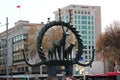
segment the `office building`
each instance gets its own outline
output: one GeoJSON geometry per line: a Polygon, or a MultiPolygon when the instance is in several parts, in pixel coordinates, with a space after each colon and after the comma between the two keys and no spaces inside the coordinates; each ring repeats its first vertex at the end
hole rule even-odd
{"type": "MultiPolygon", "coordinates": [[[[86,63],[90,61],[92,56],[92,50],[96,48],[95,47],[96,41],[98,37],[101,32],[101,8],[100,6],[96,6],[80,5],[68,5],[68,6],[61,8],[61,9],[54,12],[55,16],[55,20],[58,20],[56,21],[60,20],[60,16],[61,18],[61,20],[67,22],[68,22],[72,25],[77,28],[77,29],[81,35],[81,37],[83,41],[84,48],[83,50],[83,54],[81,60],[84,63],[86,63]]],[[[89,71],[89,67],[87,68],[86,69],[81,67],[77,65],[74,65],[74,70],[73,68],[74,74],[83,74],[85,72],[90,73],[89,71]]],[[[96,56],[95,55],[95,60],[97,60],[96,56]]]]}
{"type": "MultiPolygon", "coordinates": [[[[91,58],[92,49],[96,48],[95,47],[95,44],[98,37],[101,32],[101,10],[100,6],[93,6],[77,5],[70,5],[66,7],[60,9],[61,15],[61,20],[67,22],[69,22],[69,18],[71,17],[71,25],[72,25],[77,28],[77,29],[81,35],[83,37],[81,37],[83,41],[84,48],[83,53],[83,60],[84,58],[85,62],[89,62],[89,61],[91,58]],[[68,14],[70,13],[71,15],[68,14]]],[[[55,20],[59,20],[59,11],[56,11],[54,12],[55,16],[55,20]]]]}

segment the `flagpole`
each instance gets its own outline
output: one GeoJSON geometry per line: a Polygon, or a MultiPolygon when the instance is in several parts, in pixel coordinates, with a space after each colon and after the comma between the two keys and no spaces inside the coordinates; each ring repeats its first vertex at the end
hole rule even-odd
{"type": "Polygon", "coordinates": [[[19,8],[19,20],[21,20],[21,8],[19,8]]]}
{"type": "Polygon", "coordinates": [[[19,5],[17,5],[18,10],[19,14],[18,12],[19,16],[19,20],[21,20],[21,6],[19,5]]]}

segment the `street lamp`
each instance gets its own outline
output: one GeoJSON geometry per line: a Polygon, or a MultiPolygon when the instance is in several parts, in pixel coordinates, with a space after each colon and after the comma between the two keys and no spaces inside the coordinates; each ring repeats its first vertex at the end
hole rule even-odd
{"type": "MultiPolygon", "coordinates": [[[[5,54],[6,62],[6,74],[7,80],[9,80],[9,76],[8,67],[8,17],[6,17],[6,25],[5,23],[6,27],[6,56],[5,54]]],[[[0,22],[0,24],[1,24],[1,23],[0,22]]]]}
{"type": "Polygon", "coordinates": [[[6,53],[6,70],[7,80],[9,80],[9,76],[8,67],[8,17],[6,17],[6,46],[7,44],[6,53]]]}

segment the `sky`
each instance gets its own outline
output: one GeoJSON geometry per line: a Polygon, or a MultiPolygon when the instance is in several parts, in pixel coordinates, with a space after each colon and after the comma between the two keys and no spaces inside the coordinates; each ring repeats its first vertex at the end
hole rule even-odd
{"type": "Polygon", "coordinates": [[[9,23],[8,27],[10,28],[14,27],[14,23],[18,21],[19,20],[26,20],[30,22],[31,23],[38,23],[45,22],[45,23],[47,22],[47,18],[50,17],[51,21],[54,20],[54,16],[55,17],[53,13],[55,11],[59,9],[57,8],[62,8],[71,4],[82,5],[99,6],[101,6],[101,15],[102,27],[102,31],[104,31],[107,25],[111,24],[115,21],[120,21],[120,1],[118,0],[0,0],[0,32],[2,32],[6,30],[6,25],[5,27],[6,21],[6,17],[8,17],[8,21],[9,23]],[[22,6],[19,8],[17,8],[17,4],[18,5],[22,6]]]}

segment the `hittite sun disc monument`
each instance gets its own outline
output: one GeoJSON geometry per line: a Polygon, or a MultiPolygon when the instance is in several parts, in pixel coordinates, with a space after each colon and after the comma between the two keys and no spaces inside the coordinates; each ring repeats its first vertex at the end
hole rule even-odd
{"type": "Polygon", "coordinates": [[[37,40],[37,50],[39,57],[42,60],[38,63],[33,64],[31,63],[30,63],[26,57],[25,50],[23,50],[23,53],[25,61],[27,64],[28,65],[32,67],[38,67],[43,64],[47,66],[48,70],[48,78],[45,80],[65,80],[65,78],[70,78],[72,80],[76,80],[76,79],[72,77],[73,73],[73,65],[76,64],[77,64],[81,66],[90,66],[92,63],[94,59],[94,51],[93,49],[92,58],[90,62],[86,64],[84,63],[80,63],[80,59],[82,54],[83,54],[83,46],[81,36],[75,27],[72,26],[74,25],[70,25],[71,21],[71,10],[69,10],[69,23],[67,23],[63,21],[61,21],[61,12],[59,8],[59,21],[53,21],[46,24],[41,30],[38,35],[37,40]],[[62,37],[58,40],[54,41],[52,45],[53,45],[52,47],[48,49],[48,56],[46,57],[42,47],[42,41],[45,34],[47,30],[53,27],[54,26],[60,26],[62,29],[62,37]],[[77,44],[69,44],[66,48],[66,39],[69,35],[69,30],[73,33],[77,41],[77,44]],[[57,71],[56,67],[59,66],[64,66],[64,75],[62,76],[57,76],[57,71]],[[74,58],[72,55],[71,56],[72,52],[72,51],[75,46],[76,45],[77,45],[76,52],[72,54],[76,54],[74,58]]]}

